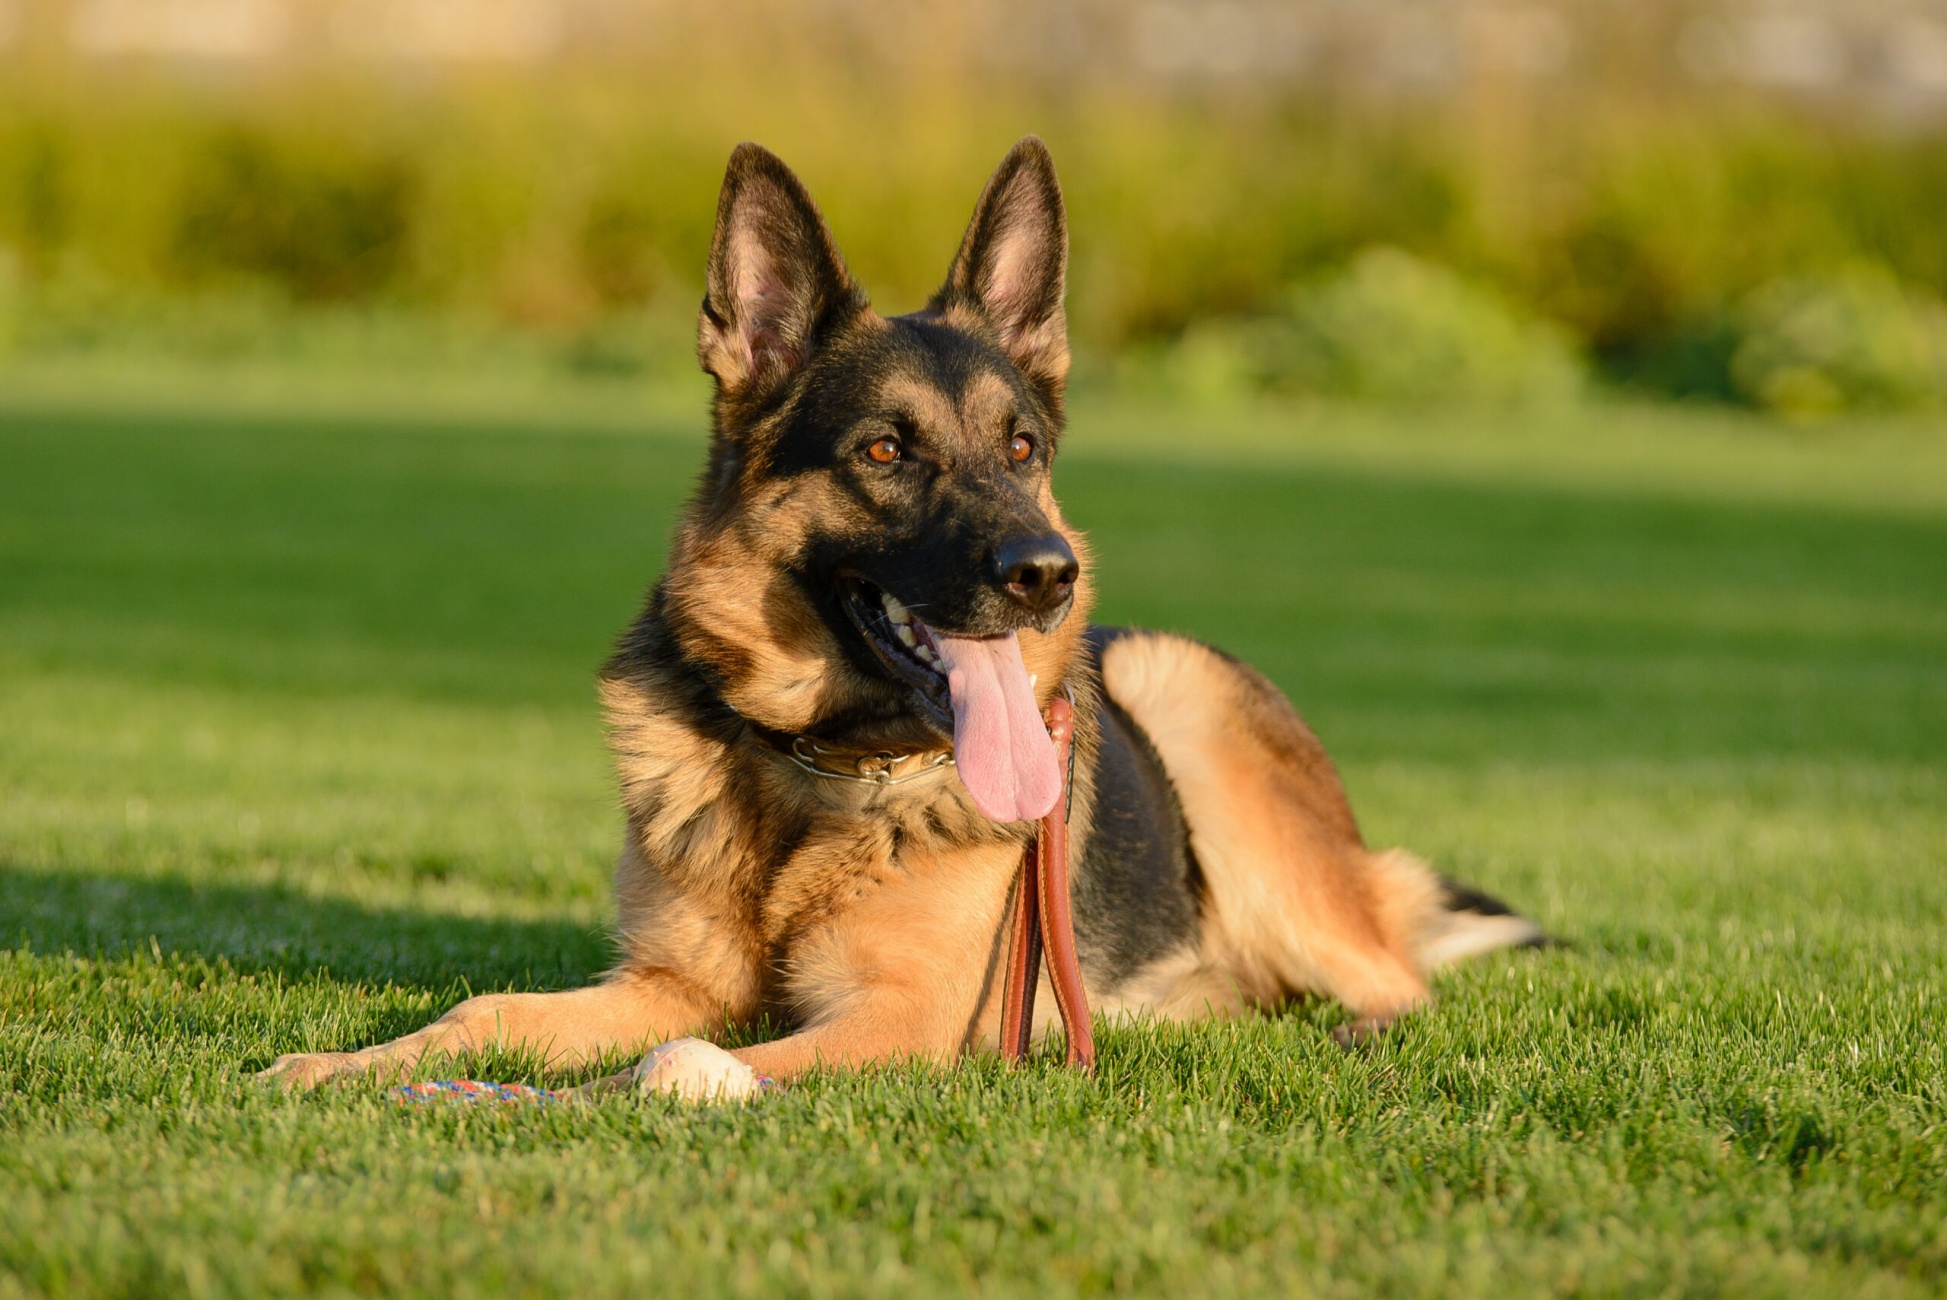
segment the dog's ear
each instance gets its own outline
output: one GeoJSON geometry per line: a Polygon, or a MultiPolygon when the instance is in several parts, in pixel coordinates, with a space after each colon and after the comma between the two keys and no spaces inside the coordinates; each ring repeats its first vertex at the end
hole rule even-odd
{"type": "Polygon", "coordinates": [[[986,185],[944,286],[932,306],[941,311],[956,303],[976,308],[996,330],[1001,346],[1017,366],[1058,404],[1069,363],[1064,307],[1067,232],[1062,198],[1052,159],[1043,141],[1031,134],[1015,144],[986,185]]]}
{"type": "Polygon", "coordinates": [[[699,322],[698,358],[726,396],[738,397],[764,390],[794,374],[808,359],[822,329],[840,316],[865,309],[865,297],[851,279],[827,227],[802,183],[778,157],[755,143],[741,143],[733,152],[725,174],[707,268],[707,287],[699,322]]]}

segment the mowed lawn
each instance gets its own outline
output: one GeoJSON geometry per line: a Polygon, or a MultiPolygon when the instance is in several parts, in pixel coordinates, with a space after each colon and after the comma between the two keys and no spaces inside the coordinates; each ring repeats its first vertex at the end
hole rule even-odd
{"type": "MultiPolygon", "coordinates": [[[[595,1107],[397,1109],[374,1084],[285,1097],[251,1078],[280,1051],[350,1048],[412,1029],[471,991],[570,987],[608,960],[606,877],[621,831],[592,691],[594,670],[651,580],[700,454],[700,415],[576,419],[517,403],[482,420],[181,399],[155,403],[0,400],[0,1296],[347,1294],[649,1296],[987,1293],[1924,1295],[1947,1291],[1947,444],[1924,429],[1792,429],[1630,409],[1553,418],[1193,415],[1083,402],[1060,479],[1071,517],[1094,535],[1104,619],[1189,630],[1260,664],[1290,692],[1339,759],[1370,840],[1404,844],[1537,916],[1567,947],[1489,957],[1439,979],[1440,1005],[1354,1055],[1329,1043],[1330,1004],[1217,1026],[1116,1028],[1093,1080],[1042,1064],[820,1077],[745,1109],[617,1099],[595,1107]]],[[[526,1060],[472,1062],[476,1077],[551,1082],[526,1060]]]]}

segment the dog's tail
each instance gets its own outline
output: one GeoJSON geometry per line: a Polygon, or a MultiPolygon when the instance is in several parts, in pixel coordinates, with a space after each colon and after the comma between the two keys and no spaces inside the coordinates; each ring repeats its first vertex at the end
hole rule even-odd
{"type": "Polygon", "coordinates": [[[1416,953],[1421,969],[1430,971],[1479,954],[1501,948],[1551,946],[1554,942],[1534,921],[1518,914],[1497,898],[1441,875],[1437,878],[1441,890],[1440,913],[1430,933],[1424,933],[1416,953]]]}
{"type": "Polygon", "coordinates": [[[1380,882],[1381,914],[1390,933],[1401,936],[1417,967],[1427,973],[1483,953],[1503,948],[1546,947],[1556,943],[1533,921],[1516,913],[1503,901],[1437,873],[1410,853],[1396,849],[1371,855],[1369,861],[1380,882]]]}

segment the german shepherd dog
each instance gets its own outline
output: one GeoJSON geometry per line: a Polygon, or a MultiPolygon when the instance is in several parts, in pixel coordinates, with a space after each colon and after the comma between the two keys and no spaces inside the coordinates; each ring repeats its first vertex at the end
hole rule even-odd
{"type": "Polygon", "coordinates": [[[621,961],[603,981],[575,991],[474,996],[425,1029],[363,1052],[282,1056],[266,1074],[300,1085],[363,1069],[407,1070],[429,1050],[530,1049],[555,1069],[769,1018],[789,1035],[728,1053],[702,1042],[677,1064],[660,1048],[634,1072],[637,1086],[725,1097],[814,1069],[904,1058],[943,1062],[997,1044],[1009,903],[1025,843],[1064,790],[1042,712],[1059,693],[1072,697],[1076,722],[1069,811],[1077,947],[1089,1000],[1098,1014],[1196,1020],[1323,994],[1350,1009],[1352,1040],[1429,1001],[1427,972],[1466,954],[1539,941],[1535,926],[1488,898],[1445,881],[1404,851],[1367,849],[1328,756],[1294,709],[1263,676],[1219,651],[1180,636],[1088,626],[1092,594],[1086,539],[1064,520],[1050,480],[1064,425],[1066,220],[1051,156],[1032,136],[1016,144],[987,184],[941,289],[920,312],[888,319],[870,309],[805,187],[776,156],[750,143],[735,149],[721,191],[699,326],[699,359],[715,381],[713,440],[663,575],[600,677],[628,824],[615,880],[621,961]]]}

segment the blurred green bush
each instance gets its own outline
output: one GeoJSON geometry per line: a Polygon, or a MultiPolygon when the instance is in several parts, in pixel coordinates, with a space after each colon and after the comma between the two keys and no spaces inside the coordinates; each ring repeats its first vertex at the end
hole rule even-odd
{"type": "Polygon", "coordinates": [[[1582,388],[1583,368],[1566,330],[1527,313],[1492,290],[1397,249],[1381,247],[1361,251],[1346,268],[1291,288],[1277,310],[1250,319],[1194,324],[1168,353],[1162,371],[1187,391],[1208,399],[1236,386],[1291,394],[1411,404],[1457,401],[1493,405],[1529,405],[1570,401],[1582,388]]]}
{"type": "Polygon", "coordinates": [[[1853,409],[1896,409],[1939,406],[1947,402],[1947,308],[1940,301],[1903,288],[1883,268],[1867,266],[1828,276],[1782,279],[1765,286],[1742,304],[1735,318],[1736,347],[1729,360],[1729,374],[1738,393],[1755,404],[1787,414],[1815,415],[1853,409]]]}
{"type": "Polygon", "coordinates": [[[395,158],[362,155],[331,140],[314,141],[236,127],[224,129],[192,151],[173,208],[163,266],[189,282],[232,276],[262,279],[301,300],[370,299],[396,284],[405,268],[413,200],[410,164],[395,158]]]}
{"type": "Polygon", "coordinates": [[[1213,393],[1269,389],[1400,400],[1553,401],[1595,381],[1795,411],[1939,401],[1938,301],[1947,293],[1947,137],[1730,99],[1580,96],[1560,85],[1499,116],[1406,99],[1378,108],[1305,91],[1166,95],[1099,79],[1051,88],[970,64],[883,59],[815,40],[779,10],[762,59],[719,27],[645,61],[409,77],[299,68],[274,77],[191,78],[106,64],[0,69],[0,339],[16,350],[134,345],[207,350],[492,352],[503,333],[537,337],[567,365],[601,374],[692,363],[683,338],[693,315],[722,162],[738,138],[760,138],[793,162],[819,197],[853,266],[887,310],[915,307],[938,282],[986,171],[1022,131],[1046,135],[1063,170],[1073,229],[1071,324],[1084,359],[1158,368],[1157,382],[1213,393]],[[292,313],[329,324],[286,327],[292,313]]]}

